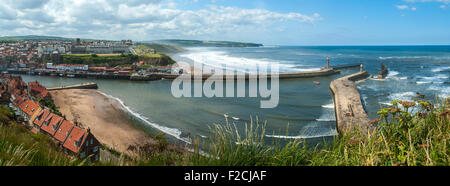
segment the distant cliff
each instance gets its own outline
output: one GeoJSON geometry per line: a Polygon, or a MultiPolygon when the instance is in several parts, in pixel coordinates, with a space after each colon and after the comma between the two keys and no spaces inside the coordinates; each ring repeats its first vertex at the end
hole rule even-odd
{"type": "Polygon", "coordinates": [[[185,47],[259,47],[263,46],[263,44],[249,43],[240,42],[220,41],[211,41],[191,40],[180,40],[175,39],[171,40],[159,40],[154,42],[161,43],[170,44],[185,47]]]}

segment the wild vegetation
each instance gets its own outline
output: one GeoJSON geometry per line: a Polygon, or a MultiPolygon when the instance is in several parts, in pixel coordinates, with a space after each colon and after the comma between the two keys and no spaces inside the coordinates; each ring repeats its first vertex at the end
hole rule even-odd
{"type": "Polygon", "coordinates": [[[54,102],[53,99],[49,98],[37,98],[35,99],[39,102],[40,106],[49,108],[52,112],[58,115],[62,115],[62,114],[57,107],[54,102]]]}

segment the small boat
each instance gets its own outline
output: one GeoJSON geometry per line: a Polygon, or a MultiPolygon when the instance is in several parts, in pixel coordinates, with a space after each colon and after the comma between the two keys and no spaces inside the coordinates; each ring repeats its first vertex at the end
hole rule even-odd
{"type": "Polygon", "coordinates": [[[321,83],[317,81],[314,81],[315,86],[316,85],[320,85],[321,83]]]}
{"type": "Polygon", "coordinates": [[[67,77],[72,78],[76,77],[75,76],[74,74],[68,74],[67,77]]]}

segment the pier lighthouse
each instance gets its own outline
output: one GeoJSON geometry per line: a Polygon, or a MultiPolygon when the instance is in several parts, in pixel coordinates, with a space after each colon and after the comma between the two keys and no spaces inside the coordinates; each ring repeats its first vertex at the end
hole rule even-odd
{"type": "Polygon", "coordinates": [[[327,59],[327,63],[326,68],[329,69],[330,67],[330,65],[329,60],[330,60],[328,56],[327,59]]]}

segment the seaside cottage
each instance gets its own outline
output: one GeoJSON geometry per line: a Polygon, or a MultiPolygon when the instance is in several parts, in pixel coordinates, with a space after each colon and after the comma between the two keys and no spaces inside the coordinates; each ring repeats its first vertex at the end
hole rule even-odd
{"type": "Polygon", "coordinates": [[[41,127],[41,132],[45,133],[46,134],[51,136],[52,137],[54,136],[57,130],[63,121],[63,119],[62,117],[57,115],[53,113],[51,113],[45,120],[41,127]]]}
{"type": "Polygon", "coordinates": [[[72,123],[66,120],[64,120],[61,124],[61,125],[57,130],[57,131],[54,136],[55,139],[62,144],[64,144],[64,143],[75,125],[72,123]]]}
{"type": "Polygon", "coordinates": [[[26,99],[25,97],[26,100],[22,102],[19,106],[19,113],[24,119],[26,126],[30,128],[33,126],[32,122],[38,113],[40,112],[41,108],[38,103],[30,99],[26,99]]]}
{"type": "Polygon", "coordinates": [[[50,110],[46,109],[43,109],[37,116],[33,122],[33,127],[32,131],[35,133],[39,132],[41,130],[41,126],[42,126],[44,122],[50,114],[51,113],[50,110]]]}
{"type": "Polygon", "coordinates": [[[85,158],[89,158],[88,162],[94,161],[98,161],[99,157],[99,152],[100,142],[91,134],[89,129],[83,129],[76,126],[74,126],[68,137],[65,141],[63,147],[65,148],[65,152],[71,155],[79,157],[81,159],[85,158]]]}
{"type": "Polygon", "coordinates": [[[28,92],[33,96],[37,98],[43,98],[41,99],[49,98],[51,97],[46,87],[42,86],[39,82],[35,81],[36,82],[29,82],[28,85],[28,92]]]}

